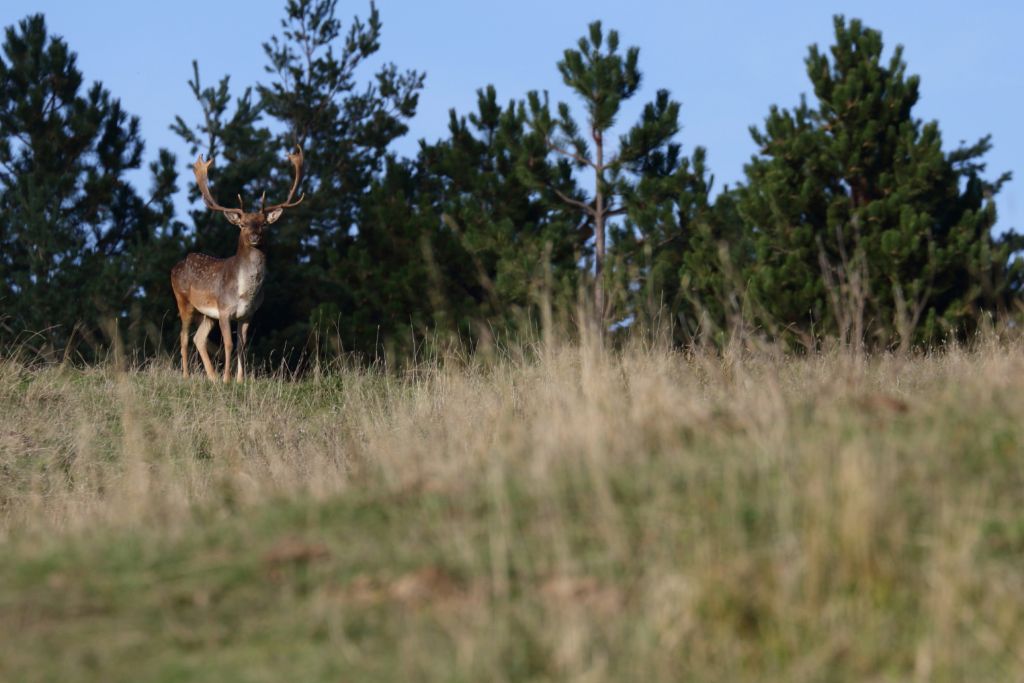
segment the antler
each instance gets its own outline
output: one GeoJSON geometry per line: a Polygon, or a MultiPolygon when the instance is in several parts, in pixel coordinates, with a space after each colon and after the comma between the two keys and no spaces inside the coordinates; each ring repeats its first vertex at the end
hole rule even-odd
{"type": "Polygon", "coordinates": [[[291,201],[294,194],[301,179],[304,159],[301,147],[296,146],[296,153],[289,153],[288,158],[294,168],[294,179],[286,201],[283,203],[273,205],[262,209],[265,214],[275,210],[294,207],[301,203],[304,198],[304,192],[296,202],[291,201]]]}
{"type": "MultiPolygon", "coordinates": [[[[204,202],[209,209],[226,213],[232,213],[239,214],[243,213],[241,208],[237,209],[224,207],[220,205],[213,197],[208,186],[208,168],[213,163],[213,159],[204,162],[201,153],[193,166],[194,172],[198,186],[203,198],[204,202]]],[[[239,195],[239,200],[241,205],[241,199],[239,195]]]]}
{"type": "MultiPolygon", "coordinates": [[[[213,197],[208,186],[208,168],[213,162],[212,158],[208,161],[204,161],[201,153],[193,166],[193,168],[197,183],[205,204],[209,209],[226,213],[243,214],[244,210],[241,195],[237,196],[240,204],[238,209],[221,206],[213,197]]],[[[304,193],[298,200],[291,202],[302,176],[302,170],[304,159],[301,147],[296,146],[296,153],[288,153],[288,158],[294,168],[295,176],[287,198],[284,203],[277,204],[267,207],[265,205],[265,192],[261,198],[260,210],[266,213],[280,209],[291,208],[301,203],[304,198],[304,193]]]]}

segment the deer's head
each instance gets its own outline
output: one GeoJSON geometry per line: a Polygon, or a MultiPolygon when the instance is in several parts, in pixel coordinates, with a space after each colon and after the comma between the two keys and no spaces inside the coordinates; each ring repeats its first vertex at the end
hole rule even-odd
{"type": "Polygon", "coordinates": [[[294,179],[287,198],[283,203],[266,206],[264,193],[257,211],[245,212],[241,196],[238,196],[239,208],[229,208],[221,206],[213,197],[208,186],[208,168],[213,163],[213,159],[204,162],[201,154],[193,166],[197,183],[205,204],[209,209],[223,213],[228,221],[240,228],[240,240],[250,246],[257,247],[262,245],[266,226],[278,220],[285,209],[297,206],[304,198],[304,194],[293,202],[293,197],[301,178],[303,162],[303,154],[301,148],[297,146],[295,152],[287,155],[294,169],[294,179]]]}

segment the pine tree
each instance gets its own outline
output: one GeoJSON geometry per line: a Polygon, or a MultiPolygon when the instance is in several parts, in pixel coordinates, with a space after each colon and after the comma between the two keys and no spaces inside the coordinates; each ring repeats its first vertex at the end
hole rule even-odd
{"type": "Polygon", "coordinates": [[[391,158],[383,176],[373,181],[359,208],[359,233],[347,251],[343,269],[338,272],[339,289],[346,294],[345,298],[323,301],[318,310],[322,316],[316,323],[325,335],[338,334],[346,348],[355,351],[364,358],[398,363],[413,356],[426,337],[450,330],[449,310],[437,272],[435,247],[440,220],[423,204],[418,167],[414,161],[391,158]]]}
{"type": "Polygon", "coordinates": [[[667,91],[659,91],[655,101],[645,106],[641,121],[623,140],[622,155],[630,160],[626,165],[635,181],[621,184],[622,200],[627,210],[626,221],[612,229],[613,245],[613,269],[617,283],[616,289],[623,301],[620,315],[646,330],[671,329],[677,343],[686,340],[697,331],[693,326],[694,282],[691,263],[686,259],[697,245],[702,231],[715,231],[717,227],[710,198],[713,181],[706,168],[706,150],[696,147],[692,159],[681,154],[681,145],[673,141],[671,133],[679,127],[665,125],[677,118],[678,105],[670,102],[667,91]]]}
{"type": "Polygon", "coordinates": [[[689,173],[672,138],[678,133],[679,103],[671,100],[667,91],[659,91],[638,122],[619,141],[618,150],[612,145],[609,136],[624,103],[635,95],[640,87],[641,73],[638,67],[639,48],[631,47],[620,55],[618,32],[613,30],[605,37],[600,21],[590,24],[588,34],[578,40],[578,49],[567,49],[557,66],[565,82],[583,102],[584,114],[582,126],[574,117],[568,104],[558,103],[556,116],[552,116],[546,95],[528,94],[529,126],[542,143],[532,157],[540,160],[553,153],[564,167],[588,170],[592,174],[593,196],[589,199],[579,190],[574,194],[566,194],[537,173],[537,161],[529,160],[521,166],[524,177],[581,213],[593,232],[593,302],[596,318],[602,329],[610,313],[610,301],[606,296],[606,255],[610,221],[630,210],[628,200],[639,196],[631,186],[646,175],[649,180],[641,194],[663,193],[689,173]]]}
{"type": "MultiPolygon", "coordinates": [[[[189,146],[190,159],[183,169],[191,180],[193,160],[200,154],[215,161],[209,172],[210,180],[225,203],[232,204],[231,197],[243,203],[247,197],[251,202],[266,190],[270,198],[282,188],[268,182],[282,152],[274,147],[271,134],[262,119],[261,105],[250,87],[232,102],[229,76],[222,77],[215,87],[202,85],[198,62],[192,61],[193,75],[188,84],[201,109],[202,121],[195,126],[189,126],[180,115],[175,117],[175,122],[171,127],[189,146]]],[[[189,212],[195,229],[193,250],[223,257],[234,253],[237,246],[238,228],[227,221],[218,213],[209,211],[203,203],[197,185],[189,183],[189,198],[197,207],[189,212]]]]}
{"type": "Polygon", "coordinates": [[[749,313],[744,295],[746,274],[753,265],[756,255],[751,234],[744,225],[737,208],[739,191],[726,186],[710,206],[694,202],[692,212],[684,214],[687,229],[680,237],[680,276],[678,292],[674,299],[666,297],[674,314],[676,341],[710,343],[719,347],[746,330],[749,313]]]}
{"type": "MultiPolygon", "coordinates": [[[[517,167],[530,153],[525,111],[521,103],[511,102],[502,107],[492,86],[478,91],[477,110],[466,116],[451,110],[448,136],[430,144],[423,141],[416,159],[389,162],[386,174],[373,184],[360,209],[360,234],[350,250],[348,290],[361,295],[348,316],[341,310],[347,328],[364,336],[353,340],[356,348],[383,353],[389,358],[401,360],[425,343],[444,342],[451,337],[477,346],[508,334],[522,333],[544,318],[550,306],[568,308],[575,296],[579,257],[584,237],[570,208],[550,205],[519,178],[517,167]]],[[[557,178],[558,169],[550,165],[551,181],[566,192],[575,192],[570,168],[557,178]]]]}
{"type": "Polygon", "coordinates": [[[996,217],[993,197],[1010,175],[985,181],[982,158],[991,146],[989,137],[944,153],[938,122],[923,122],[911,113],[919,97],[919,77],[908,76],[900,45],[885,64],[881,33],[837,15],[831,58],[813,45],[805,62],[817,102],[813,107],[804,100],[792,111],[773,107],[762,130],[750,129],[760,153],[746,166],[747,184],[740,193],[739,208],[756,248],[756,258],[747,275],[759,322],[780,334],[812,345],[823,335],[839,335],[852,343],[903,347],[972,329],[981,311],[1003,310],[1020,289],[1022,266],[1009,260],[1019,238],[1012,233],[996,238],[990,233],[996,217]]]}
{"type": "MultiPolygon", "coordinates": [[[[445,278],[449,285],[448,299],[457,306],[458,328],[483,336],[511,330],[524,323],[532,325],[545,314],[544,305],[564,310],[571,306],[575,296],[579,261],[586,237],[572,208],[560,203],[552,205],[525,183],[517,169],[532,155],[525,107],[513,100],[502,106],[492,85],[478,91],[477,110],[466,117],[450,111],[449,138],[422,147],[420,155],[425,189],[432,197],[431,210],[441,216],[445,278]]],[[[551,186],[567,196],[577,192],[570,168],[549,163],[543,171],[537,169],[533,175],[543,175],[551,186]]]]}
{"type": "Polygon", "coordinates": [[[380,66],[366,85],[356,79],[365,62],[379,51],[383,26],[377,6],[371,1],[367,18],[353,17],[346,33],[336,16],[337,0],[288,0],[280,34],[263,45],[272,82],[258,87],[262,109],[286,130],[275,137],[281,149],[298,144],[307,150],[304,185],[309,197],[275,239],[283,267],[274,270],[266,285],[289,297],[268,298],[265,304],[275,320],[289,332],[270,339],[277,349],[285,344],[300,345],[312,334],[323,334],[332,328],[350,343],[377,333],[351,327],[360,318],[355,309],[368,294],[362,290],[382,286],[386,277],[400,276],[396,269],[406,265],[387,260],[375,262],[376,270],[365,279],[353,281],[349,262],[363,258],[353,253],[370,225],[361,215],[363,201],[389,160],[388,145],[408,131],[407,122],[415,113],[425,76],[413,70],[401,71],[391,62],[380,66]]]}
{"type": "Polygon", "coordinates": [[[0,68],[0,300],[5,319],[2,328],[4,341],[25,337],[24,333],[41,333],[29,343],[57,353],[76,336],[96,349],[130,329],[134,343],[157,335],[160,306],[152,306],[149,296],[166,286],[166,273],[179,246],[181,225],[174,223],[171,198],[175,190],[173,155],[162,149],[153,165],[153,193],[148,201],[140,197],[125,176],[141,166],[144,147],[137,118],[130,116],[99,82],[86,87],[72,51],[62,39],[48,34],[43,15],[33,15],[6,29],[0,68]]]}

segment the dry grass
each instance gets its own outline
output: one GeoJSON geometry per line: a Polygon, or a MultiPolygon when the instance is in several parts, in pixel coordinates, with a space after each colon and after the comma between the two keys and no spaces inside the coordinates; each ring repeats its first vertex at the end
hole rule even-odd
{"type": "Polygon", "coordinates": [[[168,367],[132,373],[0,363],[0,680],[381,680],[1006,681],[1024,679],[1024,355],[1015,343],[993,343],[921,357],[859,360],[836,354],[794,359],[770,354],[713,356],[637,348],[606,357],[566,347],[538,359],[473,360],[421,366],[403,377],[343,368],[300,383],[267,378],[238,387],[181,381],[168,367]]]}

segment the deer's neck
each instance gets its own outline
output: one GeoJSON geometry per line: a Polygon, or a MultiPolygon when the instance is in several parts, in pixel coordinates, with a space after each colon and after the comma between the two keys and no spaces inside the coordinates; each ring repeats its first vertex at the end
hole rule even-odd
{"type": "Polygon", "coordinates": [[[235,256],[240,262],[253,265],[259,264],[262,267],[266,260],[266,253],[259,247],[253,246],[240,236],[237,249],[235,256]]]}
{"type": "Polygon", "coordinates": [[[260,305],[263,299],[262,288],[266,272],[266,257],[265,252],[240,240],[238,250],[234,258],[235,262],[230,269],[232,282],[229,286],[233,291],[235,301],[231,316],[237,319],[248,318],[260,305]]]}
{"type": "Polygon", "coordinates": [[[244,289],[253,293],[257,292],[261,286],[264,278],[266,266],[266,254],[261,248],[250,245],[247,241],[240,238],[237,251],[234,258],[235,264],[232,269],[237,279],[240,292],[244,289]]]}

